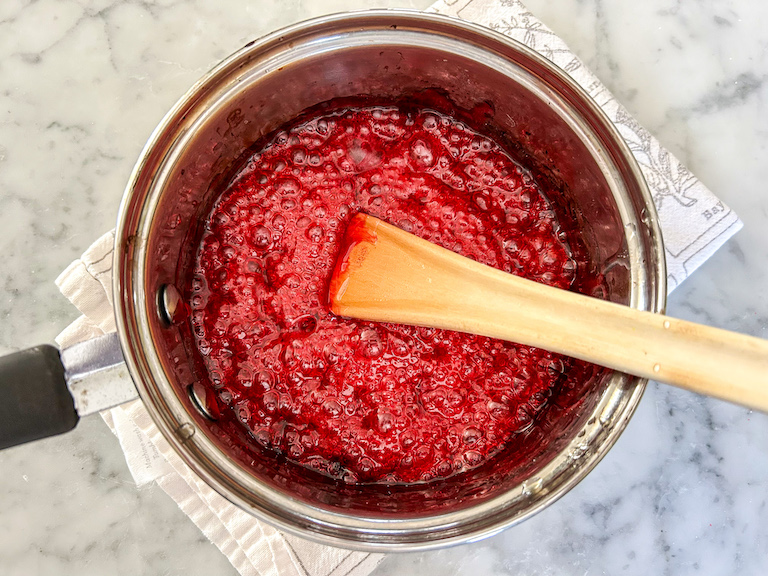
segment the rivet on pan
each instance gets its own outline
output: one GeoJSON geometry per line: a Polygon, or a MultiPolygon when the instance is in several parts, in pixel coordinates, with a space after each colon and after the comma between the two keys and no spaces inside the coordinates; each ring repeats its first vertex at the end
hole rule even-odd
{"type": "Polygon", "coordinates": [[[199,382],[192,383],[187,388],[189,396],[194,407],[205,417],[210,420],[217,420],[212,414],[208,404],[206,391],[203,385],[199,382]]]}
{"type": "Polygon", "coordinates": [[[170,326],[178,321],[183,307],[181,296],[177,288],[171,284],[165,284],[160,287],[158,294],[157,304],[159,318],[166,326],[170,326]]]}
{"type": "Polygon", "coordinates": [[[188,441],[195,433],[195,429],[193,425],[189,423],[182,423],[176,430],[176,434],[178,435],[182,442],[188,441]]]}
{"type": "Polygon", "coordinates": [[[522,496],[530,496],[535,493],[540,491],[543,485],[543,480],[540,478],[533,478],[529,480],[522,483],[522,496]]]}

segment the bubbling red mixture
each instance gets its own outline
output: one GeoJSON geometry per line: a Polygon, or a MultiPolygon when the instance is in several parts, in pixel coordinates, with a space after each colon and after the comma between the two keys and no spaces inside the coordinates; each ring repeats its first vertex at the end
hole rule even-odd
{"type": "Polygon", "coordinates": [[[261,151],[250,158],[212,208],[197,255],[191,289],[192,329],[208,375],[219,418],[239,422],[257,443],[311,469],[346,482],[412,483],[445,477],[479,466],[532,427],[555,393],[570,378],[579,378],[581,363],[553,353],[478,336],[439,330],[350,320],[333,315],[328,308],[328,285],[345,227],[353,214],[361,210],[469,258],[511,273],[562,288],[572,287],[579,265],[540,184],[493,141],[451,117],[433,111],[387,106],[361,106],[307,116],[278,132],[261,151]]]}

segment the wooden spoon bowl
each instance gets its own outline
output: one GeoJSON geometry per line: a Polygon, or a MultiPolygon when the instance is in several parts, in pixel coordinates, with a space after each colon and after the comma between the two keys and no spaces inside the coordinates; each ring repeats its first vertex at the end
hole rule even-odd
{"type": "Polygon", "coordinates": [[[546,349],[638,376],[666,383],[768,412],[768,341],[761,339],[639,310],[530,281],[475,262],[365,214],[356,214],[348,227],[330,284],[329,297],[332,311],[338,315],[373,321],[426,326],[477,334],[546,349]]]}

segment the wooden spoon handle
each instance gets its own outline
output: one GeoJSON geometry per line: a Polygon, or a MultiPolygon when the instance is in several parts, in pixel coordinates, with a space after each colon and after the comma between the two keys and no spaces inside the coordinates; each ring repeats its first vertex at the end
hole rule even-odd
{"type": "Polygon", "coordinates": [[[362,213],[356,217],[348,229],[346,247],[334,273],[330,289],[331,310],[336,314],[368,320],[435,327],[483,335],[551,350],[625,372],[671,384],[768,412],[768,341],[761,339],[638,310],[529,281],[472,261],[362,213]]]}

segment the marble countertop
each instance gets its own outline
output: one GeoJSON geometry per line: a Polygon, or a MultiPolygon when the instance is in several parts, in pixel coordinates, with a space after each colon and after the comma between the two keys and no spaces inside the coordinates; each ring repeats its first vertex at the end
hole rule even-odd
{"type": "MultiPolygon", "coordinates": [[[[210,66],[249,40],[283,25],[323,13],[380,6],[426,8],[431,0],[295,0],[145,0],[4,0],[0,5],[0,314],[0,354],[51,341],[77,314],[52,283],[58,273],[99,235],[113,227],[124,184],[147,137],[169,107],[210,66]]],[[[387,556],[375,575],[630,574],[768,574],[768,416],[652,383],[623,437],[587,479],[553,506],[523,524],[485,541],[441,551],[387,556]]],[[[676,0],[527,0],[529,9],[562,37],[642,123],[745,221],[743,230],[670,296],[668,314],[766,338],[768,333],[768,7],[762,0],[687,2],[676,0]]],[[[0,452],[0,573],[7,575],[181,575],[236,574],[226,559],[157,487],[135,488],[117,441],[99,417],[89,417],[71,434],[0,452]]]]}

